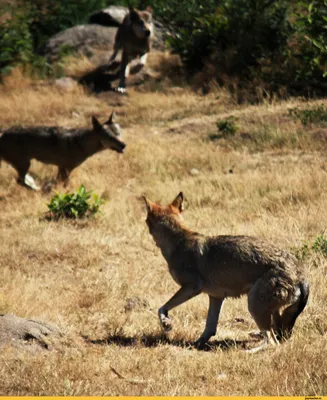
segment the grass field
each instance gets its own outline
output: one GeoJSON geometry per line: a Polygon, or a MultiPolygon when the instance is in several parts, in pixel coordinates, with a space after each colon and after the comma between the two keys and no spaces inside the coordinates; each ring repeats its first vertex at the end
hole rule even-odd
{"type": "MultiPolygon", "coordinates": [[[[131,88],[129,97],[120,97],[112,93],[95,96],[78,87],[67,92],[50,85],[36,85],[16,72],[0,89],[0,125],[5,128],[15,124],[81,127],[89,125],[91,114],[104,121],[115,108],[127,145],[125,154],[119,155],[109,150],[93,156],[72,173],[68,191],[74,191],[83,183],[88,190],[94,190],[106,200],[100,215],[91,220],[48,222],[41,218],[52,195],[29,191],[15,184],[16,172],[3,161],[0,171],[0,267],[0,312],[51,322],[61,328],[66,335],[50,344],[50,350],[30,351],[7,346],[0,351],[0,395],[327,395],[327,321],[326,248],[310,246],[327,228],[327,126],[321,116],[306,125],[287,111],[291,108],[310,109],[327,104],[326,100],[305,101],[297,98],[284,101],[268,100],[258,105],[238,104],[223,89],[216,89],[204,96],[186,87],[169,87],[139,92],[131,88]],[[145,223],[146,212],[140,196],[145,193],[150,199],[165,204],[172,200],[182,190],[187,200],[184,223],[192,229],[207,234],[245,234],[263,237],[282,247],[302,254],[312,289],[308,305],[298,319],[292,339],[279,347],[255,354],[245,353],[244,348],[254,347],[259,343],[251,335],[257,328],[247,310],[246,298],[226,301],[210,351],[198,351],[189,346],[202,331],[205,323],[208,300],[203,294],[170,312],[175,326],[168,336],[163,336],[158,323],[157,310],[177,289],[160,252],[150,236],[145,223]],[[236,133],[218,132],[216,123],[230,116],[236,117],[236,133]]],[[[31,171],[39,181],[56,176],[56,168],[33,161],[31,171]]]]}

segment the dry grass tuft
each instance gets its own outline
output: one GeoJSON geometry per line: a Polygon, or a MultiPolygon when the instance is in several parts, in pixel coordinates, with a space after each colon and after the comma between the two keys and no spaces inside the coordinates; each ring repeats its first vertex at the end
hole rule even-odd
{"type": "MultiPolygon", "coordinates": [[[[278,348],[251,355],[244,352],[244,347],[257,344],[249,334],[257,329],[247,310],[246,299],[227,300],[210,351],[200,352],[188,347],[204,328],[208,300],[203,294],[173,311],[174,329],[167,338],[160,332],[156,310],[177,290],[163,259],[148,233],[144,222],[145,211],[139,195],[145,193],[153,200],[165,203],[183,189],[189,204],[184,217],[189,227],[207,234],[249,234],[264,237],[287,249],[300,245],[325,231],[327,218],[327,184],[326,141],[312,134],[322,126],[303,127],[288,116],[286,109],[301,104],[297,101],[237,107],[225,92],[217,90],[206,97],[184,88],[166,88],[164,92],[142,93],[132,90],[116,107],[127,145],[126,153],[120,156],[108,150],[91,158],[74,171],[68,190],[75,190],[81,183],[106,198],[102,215],[92,220],[75,223],[63,221],[49,223],[40,219],[51,196],[28,191],[16,185],[14,170],[3,162],[0,172],[0,228],[2,244],[0,252],[0,313],[14,313],[22,317],[39,319],[59,325],[67,333],[64,341],[53,350],[34,353],[7,347],[0,351],[0,395],[305,395],[327,395],[326,326],[327,312],[326,262],[323,255],[310,253],[304,262],[312,286],[309,305],[297,322],[292,340],[278,348]],[[240,129],[233,138],[209,140],[210,134],[217,132],[216,122],[230,115],[237,115],[240,129]]],[[[6,127],[14,124],[39,125],[86,126],[92,113],[102,118],[108,115],[116,98],[112,93],[96,97],[79,88],[67,93],[52,85],[42,85],[27,80],[16,71],[0,90],[0,124],[6,127]]],[[[41,180],[55,175],[55,167],[32,162],[31,172],[41,180]]]]}

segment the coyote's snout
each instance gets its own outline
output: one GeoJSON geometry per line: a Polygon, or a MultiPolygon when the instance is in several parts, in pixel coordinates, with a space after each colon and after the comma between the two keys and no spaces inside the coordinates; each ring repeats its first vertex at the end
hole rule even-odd
{"type": "Polygon", "coordinates": [[[129,64],[131,60],[139,56],[140,58],[140,64],[144,66],[147,58],[147,54],[150,50],[151,46],[154,28],[153,26],[151,8],[149,7],[144,11],[140,11],[130,6],[128,13],[119,27],[116,34],[114,45],[114,50],[108,62],[110,63],[115,60],[119,50],[122,50],[122,54],[119,85],[116,91],[123,93],[126,91],[126,79],[129,74],[129,64]]]}
{"type": "Polygon", "coordinates": [[[114,113],[112,113],[107,122],[101,124],[96,117],[92,116],[92,129],[71,129],[59,127],[13,127],[5,131],[0,138],[0,159],[4,159],[15,168],[18,174],[17,182],[21,185],[36,188],[33,179],[27,175],[30,165],[32,159],[36,159],[44,163],[58,166],[57,180],[63,181],[65,185],[67,185],[71,171],[84,162],[87,158],[100,151],[106,149],[111,149],[122,154],[126,145],[121,139],[120,125],[114,122],[114,113]]]}
{"type": "Polygon", "coordinates": [[[266,334],[266,342],[261,348],[266,346],[269,341],[277,344],[279,340],[290,338],[296,319],[305,307],[309,296],[309,286],[304,276],[301,264],[290,253],[275,247],[260,239],[247,236],[206,236],[190,230],[183,224],[181,217],[183,209],[183,195],[181,192],[170,205],[164,206],[157,205],[144,197],[147,210],[147,217],[146,222],[156,244],[160,249],[168,264],[169,271],[174,279],[181,287],[170,300],[159,309],[159,317],[162,327],[166,330],[171,329],[172,324],[167,312],[203,292],[209,295],[209,309],[205,329],[195,344],[200,348],[215,334],[222,304],[226,297],[238,297],[244,294],[248,294],[248,308],[260,330],[266,334]]]}

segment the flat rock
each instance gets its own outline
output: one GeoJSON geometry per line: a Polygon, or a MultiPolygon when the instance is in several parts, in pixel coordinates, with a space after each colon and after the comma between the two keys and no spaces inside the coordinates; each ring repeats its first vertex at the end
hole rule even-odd
{"type": "Polygon", "coordinates": [[[0,347],[10,344],[14,345],[16,347],[23,347],[28,345],[32,345],[36,348],[48,349],[49,345],[48,343],[50,336],[55,336],[60,337],[62,335],[58,328],[53,325],[43,322],[35,320],[27,320],[11,314],[0,314],[0,347]]]}
{"type": "Polygon", "coordinates": [[[69,77],[63,77],[55,80],[55,85],[61,89],[68,92],[74,90],[77,86],[77,82],[73,79],[69,77]]]}

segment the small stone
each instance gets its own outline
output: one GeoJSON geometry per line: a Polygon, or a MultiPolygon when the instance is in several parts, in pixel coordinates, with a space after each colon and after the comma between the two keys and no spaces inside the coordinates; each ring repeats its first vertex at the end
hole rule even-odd
{"type": "Polygon", "coordinates": [[[190,175],[195,176],[199,175],[200,174],[200,170],[196,168],[193,168],[189,171],[190,175]]]}
{"type": "Polygon", "coordinates": [[[76,88],[77,84],[75,80],[71,78],[67,77],[62,77],[64,78],[56,79],[55,81],[55,85],[62,89],[66,91],[70,91],[76,88]]]}
{"type": "Polygon", "coordinates": [[[227,379],[227,375],[224,373],[220,373],[217,375],[217,379],[219,380],[223,380],[227,379]]]}

